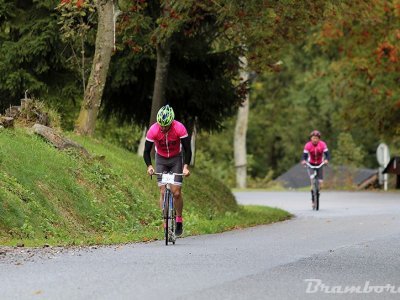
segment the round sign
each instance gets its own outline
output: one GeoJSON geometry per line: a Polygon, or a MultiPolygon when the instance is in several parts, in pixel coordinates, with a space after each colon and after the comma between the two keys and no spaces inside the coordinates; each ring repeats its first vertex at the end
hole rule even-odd
{"type": "Polygon", "coordinates": [[[390,160],[389,148],[388,147],[385,143],[381,143],[378,147],[376,152],[377,156],[378,163],[383,167],[386,167],[390,160]]]}

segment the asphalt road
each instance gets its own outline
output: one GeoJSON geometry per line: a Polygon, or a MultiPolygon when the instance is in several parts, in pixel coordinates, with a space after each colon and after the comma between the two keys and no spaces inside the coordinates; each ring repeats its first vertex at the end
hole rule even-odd
{"type": "Polygon", "coordinates": [[[184,238],[178,240],[176,245],[166,247],[163,242],[99,248],[91,251],[62,252],[51,258],[45,258],[19,264],[0,263],[0,299],[200,299],[328,299],[332,298],[357,299],[399,299],[400,292],[400,193],[368,193],[324,192],[321,198],[321,210],[317,212],[311,210],[308,192],[244,192],[236,194],[238,201],[244,204],[256,204],[282,207],[297,216],[289,221],[219,234],[184,238]]]}

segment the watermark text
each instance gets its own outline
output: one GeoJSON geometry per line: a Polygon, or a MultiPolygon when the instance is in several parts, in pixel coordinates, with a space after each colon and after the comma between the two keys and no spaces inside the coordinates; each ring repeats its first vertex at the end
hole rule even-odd
{"type": "Polygon", "coordinates": [[[379,294],[383,293],[400,294],[400,287],[397,287],[391,284],[381,285],[371,285],[370,281],[366,281],[363,285],[345,285],[347,286],[339,285],[331,286],[323,283],[321,279],[307,279],[303,280],[307,283],[306,293],[315,293],[338,294],[365,294],[374,293],[379,294]]]}

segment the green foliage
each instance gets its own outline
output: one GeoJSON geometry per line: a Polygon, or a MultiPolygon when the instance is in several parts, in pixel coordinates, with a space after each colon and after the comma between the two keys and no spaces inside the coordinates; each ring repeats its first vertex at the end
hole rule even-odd
{"type": "MultiPolygon", "coordinates": [[[[219,39],[219,47],[241,46],[246,45],[250,69],[260,71],[276,71],[272,73],[261,73],[256,82],[251,86],[249,127],[247,132],[248,170],[251,176],[249,180],[253,186],[268,185],[271,176],[277,176],[299,161],[308,133],[314,128],[319,128],[329,140],[332,132],[332,112],[335,106],[325,97],[329,91],[327,81],[316,76],[329,64],[323,60],[314,60],[316,53],[309,53],[300,45],[294,45],[302,38],[307,36],[308,29],[322,19],[329,1],[295,1],[269,2],[248,0],[244,6],[242,1],[221,1],[219,22],[223,22],[225,30],[219,39]]],[[[229,164],[220,174],[232,169],[232,156],[227,160],[214,159],[219,150],[205,149],[208,164],[222,165],[229,164]]],[[[217,134],[216,139],[221,138],[221,142],[232,148],[227,139],[223,138],[227,133],[217,134]]]]}
{"type": "MultiPolygon", "coordinates": [[[[223,121],[228,117],[233,116],[248,86],[238,86],[238,57],[246,51],[251,68],[260,71],[251,88],[251,107],[247,146],[248,150],[250,181],[266,183],[270,173],[276,177],[298,161],[309,131],[315,128],[319,129],[331,150],[338,149],[339,135],[343,131],[351,134],[355,146],[364,149],[362,165],[376,167],[375,150],[379,140],[385,140],[394,151],[400,149],[398,121],[400,116],[398,76],[399,28],[398,1],[283,1],[267,2],[258,0],[242,1],[168,1],[138,1],[120,0],[121,12],[117,24],[117,51],[113,57],[102,108],[106,121],[100,123],[99,135],[130,150],[136,150],[140,133],[140,125],[147,125],[153,88],[156,59],[154,45],[170,38],[172,42],[171,72],[168,81],[167,98],[177,111],[177,117],[191,129],[195,121],[201,129],[213,129],[232,128],[234,120],[223,121]],[[301,45],[292,45],[300,39],[305,39],[301,45]],[[139,124],[131,128],[123,122],[139,124]]],[[[71,6],[71,11],[64,10],[66,16],[55,10],[61,1],[44,0],[40,1],[0,1],[0,111],[12,104],[18,104],[25,91],[49,105],[61,114],[61,126],[72,130],[82,97],[81,75],[76,54],[81,46],[79,37],[85,34],[85,58],[79,66],[89,70],[95,34],[93,11],[71,6]],[[62,26],[71,29],[68,42],[59,33],[62,26]]],[[[219,178],[230,185],[234,180],[232,132],[228,130],[217,135],[200,137],[197,165],[200,169],[215,170],[219,178]]],[[[93,5],[92,1],[85,1],[85,5],[93,5]]]]}
{"type": "Polygon", "coordinates": [[[62,38],[67,41],[71,40],[75,42],[86,35],[87,35],[88,31],[96,25],[95,15],[96,9],[94,2],[89,0],[84,1],[81,5],[77,6],[77,1],[82,2],[82,1],[77,0],[75,1],[65,2],[61,2],[56,8],[60,13],[60,17],[58,23],[61,27],[60,26],[60,30],[62,34],[62,38]]]}
{"type": "Polygon", "coordinates": [[[352,135],[349,133],[340,133],[338,137],[337,148],[333,150],[333,155],[338,164],[340,163],[341,165],[353,167],[357,167],[361,166],[364,158],[364,156],[362,148],[357,146],[354,141],[352,135]]]}
{"type": "Polygon", "coordinates": [[[87,58],[87,52],[92,53],[87,49],[94,44],[95,37],[94,30],[93,30],[97,24],[97,20],[96,7],[94,1],[88,1],[75,0],[71,1],[63,1],[55,8],[59,13],[59,18],[58,22],[60,29],[62,41],[70,47],[66,54],[72,55],[67,60],[71,65],[70,70],[80,74],[82,83],[83,91],[85,90],[86,79],[90,71],[91,61],[90,56],[87,58]]]}
{"type": "Polygon", "coordinates": [[[2,111],[11,104],[17,105],[27,89],[30,95],[43,100],[51,104],[63,114],[69,114],[74,108],[74,103],[78,101],[83,93],[76,83],[75,72],[71,71],[70,65],[66,58],[70,55],[64,56],[65,47],[60,38],[58,23],[58,15],[54,9],[59,1],[44,0],[42,1],[2,1],[0,5],[0,27],[1,31],[0,36],[0,80],[0,110],[2,111]]]}
{"type": "Polygon", "coordinates": [[[220,4],[218,13],[220,22],[224,24],[225,34],[221,36],[224,44],[231,46],[244,46],[247,51],[246,56],[247,56],[250,69],[259,71],[268,70],[275,70],[280,67],[276,64],[281,58],[282,52],[289,45],[302,40],[309,28],[313,25],[317,24],[324,16],[324,11],[331,1],[319,0],[315,1],[299,0],[277,1],[247,0],[245,3],[240,0],[223,0],[217,2],[220,4]]]}
{"type": "Polygon", "coordinates": [[[215,129],[220,127],[223,119],[233,115],[243,99],[246,84],[238,85],[239,63],[237,58],[242,51],[238,46],[216,52],[214,45],[223,27],[217,20],[217,14],[201,2],[191,1],[172,1],[160,12],[160,4],[157,0],[133,4],[130,11],[124,11],[120,18],[121,22],[119,26],[121,34],[118,47],[120,51],[115,55],[110,69],[109,84],[106,88],[104,102],[104,112],[107,117],[114,114],[120,119],[143,125],[147,125],[150,113],[156,62],[154,45],[168,38],[172,46],[170,67],[166,91],[166,101],[174,107],[177,119],[185,123],[190,130],[196,122],[200,128],[209,129],[215,129]]]}
{"type": "Polygon", "coordinates": [[[133,124],[125,123],[121,124],[115,117],[111,117],[109,120],[100,119],[98,123],[97,123],[95,136],[105,140],[110,143],[119,146],[132,152],[136,152],[138,148],[144,129],[137,126],[133,124]]]}
{"type": "Polygon", "coordinates": [[[235,170],[233,162],[233,156],[234,156],[232,144],[233,144],[233,139],[234,119],[228,119],[224,125],[226,129],[218,133],[215,132],[211,133],[203,131],[198,136],[196,142],[196,154],[195,167],[205,172],[208,172],[226,184],[226,185],[231,187],[235,185],[235,170]]]}
{"type": "MultiPolygon", "coordinates": [[[[331,151],[342,147],[338,145],[338,137],[343,127],[343,120],[340,116],[341,108],[338,102],[332,100],[330,85],[334,77],[326,71],[331,61],[317,48],[308,48],[305,44],[288,47],[282,58],[283,63],[279,72],[273,73],[266,73],[259,75],[251,86],[250,101],[250,115],[247,136],[249,186],[265,188],[270,185],[270,177],[275,178],[300,161],[304,145],[308,140],[308,135],[311,130],[316,129],[320,130],[331,151]]],[[[231,173],[234,180],[233,152],[232,145],[233,132],[228,130],[202,140],[200,147],[204,153],[208,165],[222,166],[219,174],[231,173]],[[224,157],[221,153],[230,153],[230,157],[224,157]],[[209,146],[216,142],[218,146],[214,148],[209,146]]],[[[354,149],[361,147],[368,150],[363,157],[362,161],[357,161],[358,165],[369,165],[374,166],[375,160],[376,139],[362,128],[353,128],[347,132],[354,137],[354,149]]],[[[226,176],[218,175],[228,185],[235,186],[226,176]]],[[[332,154],[334,164],[342,164],[341,158],[332,154]]],[[[230,129],[233,123],[229,125],[225,124],[230,129]]]]}
{"type": "MultiPolygon", "coordinates": [[[[321,8],[317,2],[310,6],[307,2],[295,5],[293,1],[266,5],[263,1],[249,1],[245,7],[241,1],[119,1],[122,11],[117,24],[118,52],[114,55],[106,89],[103,109],[106,116],[117,115],[119,119],[144,125],[148,122],[155,70],[155,45],[169,39],[172,44],[171,70],[168,83],[167,99],[178,111],[177,117],[192,128],[195,121],[200,128],[211,129],[221,128],[223,119],[234,114],[247,89],[246,83],[238,85],[238,56],[242,55],[244,41],[255,58],[253,66],[262,63],[267,65],[275,60],[281,51],[276,51],[286,39],[292,40],[303,21],[306,25],[321,8]],[[284,32],[282,26],[287,26],[291,29],[284,32]]],[[[93,1],[46,1],[2,3],[0,9],[4,14],[0,24],[2,31],[0,38],[0,72],[5,75],[0,79],[0,93],[2,109],[11,103],[16,104],[26,88],[36,97],[43,99],[62,114],[62,127],[71,129],[83,94],[80,82],[84,83],[93,53],[95,14],[93,1]]]]}
{"type": "Polygon", "coordinates": [[[47,105],[42,101],[35,99],[29,99],[25,101],[24,106],[22,107],[20,115],[19,115],[17,120],[25,124],[38,122],[45,125],[52,127],[52,128],[61,129],[61,118],[58,112],[53,109],[47,105]]]}
{"type": "Polygon", "coordinates": [[[317,47],[333,58],[328,69],[332,74],[331,89],[332,99],[339,103],[343,130],[352,130],[356,128],[362,128],[364,132],[372,133],[376,137],[384,138],[396,142],[399,131],[398,120],[400,116],[400,92],[398,78],[399,67],[398,63],[399,59],[400,35],[399,29],[400,19],[399,3],[397,0],[391,1],[369,1],[344,1],[340,10],[333,10],[325,23],[321,25],[311,41],[317,47]]]}
{"type": "Polygon", "coordinates": [[[300,46],[291,46],[282,58],[283,64],[279,73],[268,73],[258,77],[252,86],[250,97],[250,118],[249,122],[247,148],[254,159],[249,163],[251,177],[259,177],[263,178],[272,170],[275,177],[280,175],[300,160],[303,147],[307,141],[309,132],[315,128],[323,132],[323,139],[331,146],[333,130],[332,119],[333,103],[326,98],[328,87],[324,80],[316,80],[315,75],[325,69],[325,62],[311,59],[312,53],[308,53],[300,46]]]}

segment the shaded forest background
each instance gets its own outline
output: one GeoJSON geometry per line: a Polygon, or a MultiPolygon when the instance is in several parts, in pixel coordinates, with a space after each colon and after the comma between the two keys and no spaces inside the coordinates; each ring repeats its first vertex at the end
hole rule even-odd
{"type": "MultiPolygon", "coordinates": [[[[249,179],[254,186],[261,185],[278,176],[298,162],[309,133],[313,129],[319,129],[332,152],[334,164],[376,168],[376,147],[382,142],[389,144],[392,154],[399,154],[400,150],[400,1],[333,1],[323,7],[323,11],[315,8],[319,17],[307,19],[300,13],[310,8],[296,6],[296,1],[279,1],[281,6],[267,7],[262,15],[252,14],[264,1],[249,1],[253,7],[231,7],[223,17],[209,3],[219,1],[200,1],[188,11],[186,23],[168,33],[172,39],[170,68],[165,97],[174,108],[178,119],[183,121],[191,130],[196,123],[199,133],[196,143],[196,167],[209,170],[230,186],[234,186],[233,141],[236,113],[246,91],[250,92],[250,109],[247,142],[249,179]],[[244,54],[248,56],[251,81],[246,86],[240,85],[238,57],[244,54]],[[298,31],[289,32],[293,27],[302,32],[301,38],[292,38],[298,31]],[[249,47],[242,47],[243,39],[234,39],[245,35],[249,47]],[[242,27],[234,25],[240,19],[242,27]]],[[[76,8],[72,15],[63,15],[59,8],[60,1],[0,1],[0,111],[12,105],[17,105],[27,90],[29,96],[42,101],[60,114],[62,129],[72,131],[80,109],[85,82],[88,78],[94,53],[97,17],[91,1],[72,1],[76,8]]],[[[116,24],[116,42],[107,78],[96,135],[132,151],[137,151],[142,133],[149,120],[157,59],[156,48],[152,41],[163,25],[158,23],[163,1],[120,1],[121,13],[116,24]]],[[[170,11],[170,18],[180,19],[170,11]]]]}

